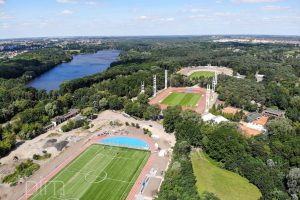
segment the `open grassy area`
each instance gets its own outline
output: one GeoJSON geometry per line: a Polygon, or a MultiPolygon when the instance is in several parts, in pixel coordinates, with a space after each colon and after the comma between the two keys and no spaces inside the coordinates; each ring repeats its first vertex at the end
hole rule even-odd
{"type": "Polygon", "coordinates": [[[252,184],[246,179],[237,174],[224,169],[218,167],[214,161],[207,156],[204,152],[200,151],[192,150],[192,161],[194,173],[196,177],[197,181],[197,188],[200,195],[205,191],[211,192],[218,196],[221,200],[256,200],[261,197],[261,193],[257,187],[252,184]]]}
{"type": "Polygon", "coordinates": [[[192,93],[174,92],[172,93],[162,101],[162,104],[173,106],[178,105],[186,107],[196,107],[197,104],[201,97],[201,94],[192,93]]]}
{"type": "Polygon", "coordinates": [[[210,78],[208,77],[212,77],[216,74],[214,72],[208,71],[197,71],[195,72],[194,72],[188,77],[192,78],[205,77],[210,78]]]}
{"type": "Polygon", "coordinates": [[[46,184],[29,199],[34,200],[74,199],[89,200],[94,199],[101,200],[105,200],[126,199],[127,196],[144,166],[150,155],[150,151],[139,150],[133,149],[107,146],[94,144],[74,160],[60,172],[50,181],[46,184]]]}

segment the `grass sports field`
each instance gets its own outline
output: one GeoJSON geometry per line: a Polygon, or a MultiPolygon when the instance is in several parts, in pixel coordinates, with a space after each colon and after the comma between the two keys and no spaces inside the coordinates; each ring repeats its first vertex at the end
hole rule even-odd
{"type": "Polygon", "coordinates": [[[212,192],[221,199],[228,200],[241,200],[239,199],[248,200],[256,200],[260,198],[262,194],[257,187],[252,184],[246,179],[237,174],[224,169],[218,167],[215,161],[208,157],[204,152],[200,151],[192,150],[192,161],[194,173],[196,177],[197,181],[197,188],[200,195],[205,191],[212,192]]]}
{"type": "Polygon", "coordinates": [[[185,107],[196,107],[197,104],[201,97],[201,94],[192,93],[174,92],[173,92],[162,101],[162,104],[173,106],[178,105],[185,107]]]}
{"type": "Polygon", "coordinates": [[[95,144],[92,145],[74,160],[32,196],[29,200],[56,200],[71,199],[92,200],[90,199],[105,200],[126,199],[127,196],[148,159],[150,155],[150,151],[139,150],[126,148],[116,147],[95,144]]]}
{"type": "Polygon", "coordinates": [[[214,72],[208,71],[196,71],[198,72],[194,72],[188,77],[192,78],[205,77],[210,78],[208,77],[212,77],[216,74],[214,72]]]}

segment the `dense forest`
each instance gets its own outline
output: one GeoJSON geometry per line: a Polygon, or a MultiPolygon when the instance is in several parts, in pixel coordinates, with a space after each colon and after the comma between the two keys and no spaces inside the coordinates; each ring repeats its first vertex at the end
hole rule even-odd
{"type": "Polygon", "coordinates": [[[61,49],[55,48],[48,48],[46,49],[41,49],[28,52],[18,55],[11,59],[4,59],[0,60],[0,78],[17,78],[23,76],[26,80],[34,78],[57,65],[58,64],[72,60],[71,54],[61,49]]]}
{"type": "Polygon", "coordinates": [[[164,70],[169,69],[171,86],[191,86],[197,84],[204,87],[211,79],[199,79],[193,80],[174,73],[182,67],[209,64],[229,67],[233,69],[235,73],[246,75],[246,79],[237,79],[232,77],[220,76],[217,91],[221,100],[230,105],[253,111],[260,109],[253,102],[261,104],[261,107],[275,107],[286,111],[287,118],[278,120],[273,119],[267,124],[268,134],[251,138],[245,138],[234,124],[209,125],[202,122],[200,116],[192,112],[183,112],[177,107],[167,109],[164,113],[164,126],[167,133],[175,132],[177,143],[174,149],[174,156],[158,199],[199,199],[195,186],[195,179],[193,175],[189,153],[192,147],[202,148],[210,157],[221,163],[225,168],[240,174],[247,178],[261,190],[264,199],[295,199],[299,197],[300,179],[298,175],[300,166],[300,93],[299,85],[300,65],[300,49],[294,45],[221,43],[215,43],[202,38],[192,37],[155,37],[151,38],[106,38],[98,48],[86,49],[86,52],[108,48],[122,50],[119,60],[113,63],[105,72],[63,83],[58,91],[45,92],[26,87],[26,75],[37,76],[54,65],[70,58],[69,50],[78,50],[78,45],[69,45],[67,49],[42,49],[27,53],[13,59],[0,61],[0,121],[2,125],[0,129],[0,157],[6,155],[16,144],[17,139],[31,139],[44,132],[43,127],[50,123],[50,119],[65,112],[72,107],[83,109],[90,108],[95,112],[107,109],[123,110],[129,114],[141,118],[157,120],[160,111],[158,106],[148,106],[148,99],[152,92],[152,77],[155,73],[158,78],[158,89],[162,89],[164,85],[164,70]],[[256,72],[265,75],[264,81],[257,83],[254,79],[256,72]],[[139,95],[141,81],[145,82],[145,95],[139,95]],[[53,57],[49,57],[46,53],[50,53],[53,57]],[[131,99],[138,96],[136,100],[131,99]]]}
{"type": "MultiPolygon", "coordinates": [[[[271,120],[268,124],[269,135],[246,139],[234,123],[226,123],[218,125],[214,125],[203,123],[197,113],[190,111],[183,112],[177,107],[171,107],[164,111],[165,115],[164,126],[167,131],[171,132],[175,131],[178,146],[184,144],[186,151],[192,147],[202,148],[209,156],[219,162],[225,168],[246,177],[250,182],[254,184],[261,190],[264,199],[289,199],[288,193],[292,196],[299,195],[299,177],[300,139],[299,132],[297,133],[290,120],[286,119],[277,119],[271,120]]],[[[174,162],[176,162],[176,154],[169,172],[160,192],[160,199],[172,199],[170,195],[174,195],[175,191],[171,189],[173,184],[177,184],[176,187],[182,187],[180,183],[176,183],[176,173],[172,174],[174,162]]],[[[193,188],[192,177],[182,174],[182,178],[187,181],[185,187],[193,188]]],[[[182,156],[187,154],[182,152],[182,156]]],[[[177,152],[175,147],[174,151],[177,152]]]]}

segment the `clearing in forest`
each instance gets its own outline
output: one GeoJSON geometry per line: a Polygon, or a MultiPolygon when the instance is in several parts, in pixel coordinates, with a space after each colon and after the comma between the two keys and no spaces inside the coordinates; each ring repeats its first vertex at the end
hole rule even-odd
{"type": "Polygon", "coordinates": [[[245,178],[237,174],[227,170],[221,168],[217,166],[217,163],[210,158],[202,151],[196,151],[195,148],[192,152],[192,158],[193,170],[197,180],[197,183],[196,183],[199,194],[202,195],[204,191],[207,191],[213,193],[218,197],[223,200],[241,200],[239,199],[248,200],[255,200],[259,199],[262,195],[260,191],[256,186],[252,184],[245,178]]]}

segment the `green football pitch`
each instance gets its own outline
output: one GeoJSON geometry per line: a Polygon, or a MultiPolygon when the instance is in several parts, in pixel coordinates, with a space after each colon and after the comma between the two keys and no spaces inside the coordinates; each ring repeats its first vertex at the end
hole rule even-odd
{"type": "Polygon", "coordinates": [[[69,199],[92,200],[90,199],[105,200],[126,199],[127,196],[148,159],[150,155],[150,151],[139,150],[126,148],[107,146],[98,144],[94,144],[82,153],[61,171],[52,179],[37,191],[29,200],[62,200],[69,199]]]}
{"type": "Polygon", "coordinates": [[[193,73],[188,77],[192,78],[207,77],[207,78],[212,77],[216,74],[215,73],[210,71],[198,71],[193,73]]]}
{"type": "Polygon", "coordinates": [[[177,105],[187,107],[196,107],[197,104],[201,97],[201,94],[193,93],[175,92],[172,93],[162,101],[162,104],[173,106],[177,105]]]}

